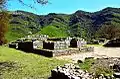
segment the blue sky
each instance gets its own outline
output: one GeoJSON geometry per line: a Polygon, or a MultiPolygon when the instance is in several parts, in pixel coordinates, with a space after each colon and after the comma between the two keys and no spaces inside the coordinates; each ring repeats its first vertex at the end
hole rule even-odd
{"type": "Polygon", "coordinates": [[[35,10],[36,9],[32,9],[26,6],[24,6],[21,4],[16,0],[11,0],[10,2],[9,0],[8,9],[8,10],[13,11],[18,10],[22,10],[30,12],[41,15],[45,14],[43,15],[50,13],[64,13],[69,14],[73,13],[78,10],[83,10],[89,12],[93,12],[98,11],[102,9],[107,7],[111,7],[120,8],[120,0],[50,0],[48,1],[52,4],[43,5],[45,6],[37,4],[33,4],[32,0],[23,0],[26,2],[24,3],[35,5],[33,6],[37,9],[35,10]]]}

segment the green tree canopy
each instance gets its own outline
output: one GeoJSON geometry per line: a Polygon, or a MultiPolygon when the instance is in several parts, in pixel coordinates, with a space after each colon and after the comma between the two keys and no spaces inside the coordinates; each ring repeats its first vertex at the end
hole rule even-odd
{"type": "Polygon", "coordinates": [[[65,30],[58,28],[54,26],[47,26],[43,28],[42,28],[40,32],[38,33],[48,35],[51,37],[67,37],[68,35],[65,30]]]}
{"type": "Polygon", "coordinates": [[[102,38],[112,39],[116,38],[120,38],[120,27],[112,25],[103,25],[98,31],[96,34],[97,37],[102,38]]]}

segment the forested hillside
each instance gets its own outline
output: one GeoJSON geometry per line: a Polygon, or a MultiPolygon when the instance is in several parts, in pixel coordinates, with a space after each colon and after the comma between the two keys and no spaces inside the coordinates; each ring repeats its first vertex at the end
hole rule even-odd
{"type": "MultiPolygon", "coordinates": [[[[11,16],[10,24],[9,26],[9,30],[6,36],[9,41],[14,40],[20,37],[22,37],[29,34],[42,33],[46,33],[43,31],[47,31],[50,28],[45,28],[48,27],[54,26],[52,28],[54,27],[54,29],[52,29],[52,33],[53,31],[54,33],[57,27],[57,30],[61,30],[61,32],[60,32],[56,32],[59,33],[63,32],[64,33],[66,33],[65,36],[77,36],[82,37],[86,39],[94,38],[99,37],[105,37],[109,39],[111,39],[108,34],[108,37],[104,36],[108,33],[105,31],[104,30],[109,27],[105,27],[108,26],[116,29],[117,26],[117,29],[120,29],[120,8],[113,8],[109,7],[100,11],[92,13],[79,10],[72,14],[61,14],[51,13],[47,15],[37,15],[32,13],[21,11],[10,12],[11,16]],[[103,33],[103,31],[106,33],[102,34],[101,35],[101,30],[103,33]],[[43,30],[42,31],[42,32],[39,31],[43,30]]],[[[58,36],[62,34],[58,34],[57,38],[58,36]]],[[[51,33],[50,29],[49,32],[51,33]]],[[[119,30],[116,31],[119,32],[119,30]]],[[[63,36],[65,35],[64,34],[62,35],[63,36]]],[[[54,34],[53,36],[55,36],[54,34]]]]}

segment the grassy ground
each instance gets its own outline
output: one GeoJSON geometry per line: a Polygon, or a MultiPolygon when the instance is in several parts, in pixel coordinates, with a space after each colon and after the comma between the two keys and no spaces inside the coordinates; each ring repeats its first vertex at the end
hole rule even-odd
{"type": "Polygon", "coordinates": [[[92,46],[95,47],[93,46],[98,47],[103,47],[103,44],[87,44],[87,46],[92,46]]]}
{"type": "Polygon", "coordinates": [[[50,74],[51,69],[52,69],[59,65],[63,65],[64,64],[68,62],[66,61],[64,61],[58,60],[54,58],[47,58],[42,56],[29,53],[30,54],[28,54],[24,52],[9,48],[5,47],[1,47],[0,45],[0,72],[1,70],[0,75],[0,79],[2,78],[3,79],[47,79],[50,74]]]}
{"type": "Polygon", "coordinates": [[[104,59],[102,60],[103,59],[99,60],[91,59],[86,59],[83,63],[79,63],[80,68],[84,70],[86,70],[91,73],[95,73],[96,78],[97,77],[101,74],[102,74],[106,76],[111,76],[113,73],[112,69],[109,68],[109,64],[107,63],[110,61],[105,61],[104,59]],[[106,64],[107,64],[107,65],[106,66],[106,64]]]}
{"type": "Polygon", "coordinates": [[[92,62],[93,64],[95,60],[93,59],[89,59],[85,60],[85,62],[79,64],[81,69],[90,71],[90,67],[92,66],[92,62]]]}

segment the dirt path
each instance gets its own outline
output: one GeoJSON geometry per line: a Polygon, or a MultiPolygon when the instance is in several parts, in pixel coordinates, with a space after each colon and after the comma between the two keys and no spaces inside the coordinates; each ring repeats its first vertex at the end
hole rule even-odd
{"type": "Polygon", "coordinates": [[[120,48],[111,48],[99,47],[95,47],[95,49],[94,53],[100,55],[105,55],[109,57],[120,57],[120,48]]]}
{"type": "Polygon", "coordinates": [[[98,47],[94,47],[94,52],[89,52],[85,53],[75,54],[64,56],[56,57],[57,59],[61,59],[66,60],[70,59],[76,62],[78,60],[83,60],[87,57],[106,57],[104,56],[111,57],[120,57],[120,48],[107,48],[100,46],[96,46],[98,47]]]}

